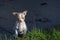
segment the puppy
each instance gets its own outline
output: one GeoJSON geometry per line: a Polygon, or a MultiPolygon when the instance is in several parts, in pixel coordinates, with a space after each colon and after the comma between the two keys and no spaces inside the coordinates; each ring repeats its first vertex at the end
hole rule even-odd
{"type": "Polygon", "coordinates": [[[21,12],[17,13],[19,12],[13,12],[13,15],[16,16],[17,20],[15,28],[15,37],[19,36],[20,37],[25,37],[27,32],[27,27],[25,21],[25,17],[27,13],[26,9],[25,11],[21,12]]]}

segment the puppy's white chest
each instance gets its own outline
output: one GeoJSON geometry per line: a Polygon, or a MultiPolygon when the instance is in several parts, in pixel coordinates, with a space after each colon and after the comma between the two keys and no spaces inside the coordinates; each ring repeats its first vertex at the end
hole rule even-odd
{"type": "Polygon", "coordinates": [[[27,30],[27,28],[25,22],[21,22],[19,25],[19,31],[27,30]]]}

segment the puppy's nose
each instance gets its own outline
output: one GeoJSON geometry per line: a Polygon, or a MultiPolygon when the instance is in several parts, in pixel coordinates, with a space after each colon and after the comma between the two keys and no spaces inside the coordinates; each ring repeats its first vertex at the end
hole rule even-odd
{"type": "Polygon", "coordinates": [[[19,22],[22,22],[20,19],[19,22]]]}
{"type": "Polygon", "coordinates": [[[22,32],[23,31],[19,32],[22,33],[22,32]]]}

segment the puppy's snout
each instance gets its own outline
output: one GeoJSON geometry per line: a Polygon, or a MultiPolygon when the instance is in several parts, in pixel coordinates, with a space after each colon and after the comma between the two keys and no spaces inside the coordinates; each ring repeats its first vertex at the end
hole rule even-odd
{"type": "Polygon", "coordinates": [[[18,19],[19,22],[22,22],[20,21],[22,20],[18,19]]]}

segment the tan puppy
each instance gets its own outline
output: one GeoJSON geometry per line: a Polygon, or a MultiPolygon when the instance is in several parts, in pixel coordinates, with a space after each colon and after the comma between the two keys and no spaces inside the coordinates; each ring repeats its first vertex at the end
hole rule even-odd
{"type": "Polygon", "coordinates": [[[27,32],[27,27],[25,21],[25,17],[27,13],[27,11],[24,11],[19,13],[17,12],[13,12],[13,15],[16,16],[17,20],[18,19],[16,23],[15,35],[16,36],[18,36],[19,33],[19,36],[25,36],[27,32]]]}

